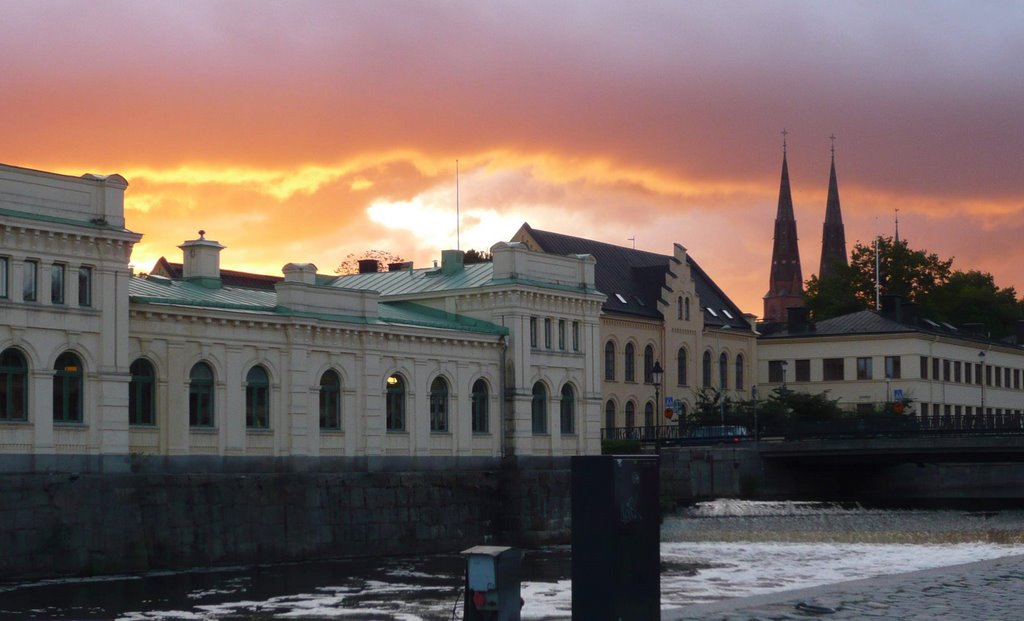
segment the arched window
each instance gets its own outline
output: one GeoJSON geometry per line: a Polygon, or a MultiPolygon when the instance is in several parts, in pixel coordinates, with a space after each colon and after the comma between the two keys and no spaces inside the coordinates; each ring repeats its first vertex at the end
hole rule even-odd
{"type": "Polygon", "coordinates": [[[627,429],[633,429],[635,426],[635,411],[636,407],[634,401],[627,401],[625,408],[625,421],[627,429]]]}
{"type": "Polygon", "coordinates": [[[689,321],[691,317],[690,314],[690,299],[687,297],[684,302],[684,320],[689,321]]]}
{"type": "Polygon", "coordinates": [[[266,370],[258,365],[251,368],[247,374],[245,391],[246,407],[246,427],[254,429],[269,429],[269,379],[266,370]]]}
{"type": "Polygon", "coordinates": [[[736,390],[743,390],[744,386],[744,358],[742,354],[737,354],[735,361],[735,386],[736,390]]]}
{"type": "Polygon", "coordinates": [[[0,420],[10,421],[19,420],[27,420],[27,397],[28,393],[27,384],[28,370],[25,358],[17,349],[6,349],[0,355],[0,420]]]}
{"type": "Polygon", "coordinates": [[[654,348],[650,345],[649,345],[645,347],[643,364],[644,368],[644,383],[653,383],[654,348]]]}
{"type": "Polygon", "coordinates": [[[728,361],[726,352],[721,352],[719,358],[719,380],[720,378],[719,386],[723,391],[728,387],[727,376],[728,361]]]}
{"type": "Polygon", "coordinates": [[[129,425],[155,425],[155,373],[153,365],[147,359],[139,358],[130,365],[129,402],[129,425]]]}
{"type": "Polygon", "coordinates": [[[548,401],[546,389],[542,382],[538,382],[533,385],[531,406],[532,414],[532,432],[535,434],[542,434],[547,433],[547,401],[548,401]]]}
{"type": "Polygon", "coordinates": [[[405,381],[401,375],[393,374],[386,379],[386,429],[389,431],[404,431],[406,423],[405,418],[406,394],[405,381]]]}
{"type": "Polygon", "coordinates": [[[81,362],[77,356],[70,352],[65,352],[58,357],[55,363],[55,371],[53,383],[53,422],[83,422],[83,374],[81,362]]]}
{"type": "Polygon", "coordinates": [[[610,339],[606,344],[604,352],[605,380],[614,381],[615,377],[615,345],[610,339]]]}
{"type": "Polygon", "coordinates": [[[611,400],[607,400],[605,407],[605,429],[611,429],[615,428],[615,403],[611,400]]]}
{"type": "Polygon", "coordinates": [[[321,375],[319,386],[319,425],[321,429],[332,430],[341,430],[341,383],[339,374],[333,370],[328,370],[321,375]]]}
{"type": "Polygon", "coordinates": [[[677,299],[677,319],[682,320],[684,316],[683,297],[679,296],[677,299]]]}
{"type": "Polygon", "coordinates": [[[624,381],[629,382],[635,382],[635,349],[632,343],[627,343],[624,349],[624,381]]]}
{"type": "Polygon", "coordinates": [[[438,377],[433,380],[430,389],[429,401],[430,419],[430,430],[433,432],[448,432],[448,404],[449,390],[447,381],[442,377],[438,377]]]}
{"type": "Polygon", "coordinates": [[[677,384],[681,386],[687,385],[687,353],[685,348],[680,348],[677,353],[677,384]]]}
{"type": "Polygon", "coordinates": [[[655,411],[654,402],[648,401],[645,405],[645,409],[644,416],[645,426],[649,428],[655,426],[654,409],[655,411]]]}
{"type": "Polygon", "coordinates": [[[471,405],[472,433],[489,433],[489,392],[487,383],[484,379],[478,379],[472,386],[471,405]]]}
{"type": "Polygon", "coordinates": [[[575,398],[574,391],[571,385],[565,384],[561,390],[560,411],[560,430],[562,434],[575,434],[575,398]]]}
{"type": "Polygon", "coordinates": [[[214,423],[214,374],[209,364],[200,361],[193,366],[190,373],[189,394],[189,416],[190,426],[197,427],[212,427],[214,423]]]}
{"type": "Polygon", "coordinates": [[[711,355],[711,351],[705,351],[703,355],[702,364],[702,387],[711,387],[712,366],[711,355]]]}

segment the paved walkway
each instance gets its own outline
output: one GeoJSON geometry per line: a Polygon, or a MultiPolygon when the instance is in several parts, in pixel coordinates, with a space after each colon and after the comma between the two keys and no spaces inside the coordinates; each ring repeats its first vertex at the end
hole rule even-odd
{"type": "Polygon", "coordinates": [[[780,593],[727,600],[662,612],[662,621],[711,620],[740,621],[803,619],[815,618],[824,620],[855,619],[913,621],[936,620],[1024,620],[1024,555],[985,561],[854,581],[780,593]]]}

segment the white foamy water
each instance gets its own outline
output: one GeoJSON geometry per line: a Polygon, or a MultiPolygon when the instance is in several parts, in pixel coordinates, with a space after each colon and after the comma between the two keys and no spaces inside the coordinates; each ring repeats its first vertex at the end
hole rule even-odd
{"type": "MultiPolygon", "coordinates": [[[[1024,511],[890,511],[847,506],[787,502],[763,503],[722,500],[698,504],[675,516],[667,517],[662,525],[661,576],[662,608],[672,608],[724,599],[826,585],[851,580],[959,564],[1024,553],[1024,511]]],[[[203,583],[160,602],[149,598],[135,606],[123,601],[105,617],[134,621],[210,621],[222,619],[341,619],[421,621],[461,618],[461,559],[454,556],[365,561],[353,571],[326,563],[311,570],[309,565],[275,566],[270,581],[265,574],[269,569],[234,570],[219,577],[202,571],[203,583]],[[280,577],[289,587],[274,588],[280,577]]],[[[526,552],[522,589],[524,620],[568,619],[571,612],[571,586],[566,548],[526,552]]],[[[76,609],[40,608],[34,618],[77,619],[76,609]]],[[[0,603],[0,618],[32,618],[4,608],[0,603]]],[[[50,581],[25,588],[54,589],[57,583],[50,581]]],[[[85,583],[68,581],[66,588],[89,588],[85,583]]],[[[126,581],[138,584],[139,576],[126,581]]]]}

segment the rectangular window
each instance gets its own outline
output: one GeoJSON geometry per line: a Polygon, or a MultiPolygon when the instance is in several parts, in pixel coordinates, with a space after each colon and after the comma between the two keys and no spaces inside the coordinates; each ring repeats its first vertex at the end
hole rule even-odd
{"type": "Polygon", "coordinates": [[[840,381],[844,380],[844,358],[830,358],[823,360],[823,381],[840,381]]]}
{"type": "Polygon", "coordinates": [[[961,369],[962,365],[960,361],[955,361],[953,365],[953,375],[954,375],[953,379],[955,383],[961,383],[962,379],[961,374],[961,369]]]}
{"type": "Polygon", "coordinates": [[[1014,369],[1013,376],[1013,388],[1019,390],[1021,386],[1020,381],[1021,374],[1020,369],[1014,369]]]}
{"type": "Polygon", "coordinates": [[[92,268],[87,266],[80,266],[78,272],[78,305],[82,307],[88,307],[92,306],[92,268]]]}
{"type": "Polygon", "coordinates": [[[51,304],[61,305],[65,303],[65,295],[64,291],[65,273],[66,269],[64,264],[53,264],[51,267],[51,304]]]}
{"type": "Polygon", "coordinates": [[[566,348],[566,322],[563,318],[558,321],[558,349],[564,351],[566,348]]]}
{"type": "Polygon", "coordinates": [[[1001,387],[1002,385],[1001,376],[1002,378],[1002,369],[999,367],[994,367],[994,371],[995,387],[1001,387]]]}
{"type": "Polygon", "coordinates": [[[810,381],[810,360],[806,359],[799,359],[795,361],[795,381],[800,382],[806,382],[810,381]]]}
{"type": "Polygon", "coordinates": [[[34,261],[25,261],[23,273],[23,293],[22,297],[23,301],[37,301],[37,282],[38,262],[34,261]]]}
{"type": "Polygon", "coordinates": [[[549,318],[545,318],[544,323],[544,329],[545,349],[551,349],[552,345],[552,320],[549,318]]]}
{"type": "Polygon", "coordinates": [[[951,379],[951,361],[947,359],[942,361],[943,377],[943,382],[949,382],[951,379]]]}
{"type": "Polygon", "coordinates": [[[537,317],[530,317],[530,346],[536,348],[538,343],[537,330],[537,317]]]}
{"type": "Polygon", "coordinates": [[[872,358],[868,357],[857,357],[857,380],[869,380],[873,378],[872,358]]]}
{"type": "Polygon", "coordinates": [[[928,379],[928,356],[920,356],[920,379],[928,379]]]}
{"type": "Polygon", "coordinates": [[[979,363],[974,365],[975,379],[975,384],[980,385],[982,384],[982,373],[981,369],[982,365],[979,363]]]}
{"type": "Polygon", "coordinates": [[[992,386],[992,366],[985,366],[985,386],[992,386]]]}
{"type": "Polygon", "coordinates": [[[577,320],[572,323],[572,347],[574,352],[580,351],[579,343],[580,335],[580,324],[577,320]]]}
{"type": "Polygon", "coordinates": [[[769,382],[774,383],[783,383],[785,379],[784,376],[784,372],[783,361],[779,360],[769,360],[769,382]]]}
{"type": "Polygon", "coordinates": [[[8,276],[9,262],[6,257],[0,257],[0,299],[5,299],[9,297],[8,286],[8,276]]]}
{"type": "Polygon", "coordinates": [[[973,366],[970,362],[965,362],[963,366],[964,366],[964,383],[969,384],[973,384],[972,374],[972,370],[973,366]]]}
{"type": "Polygon", "coordinates": [[[1009,388],[1011,387],[1011,370],[1008,368],[1004,368],[1004,387],[1009,388]]]}
{"type": "Polygon", "coordinates": [[[922,418],[924,418],[928,416],[928,408],[929,404],[926,402],[921,402],[920,405],[920,410],[922,418]]]}
{"type": "Polygon", "coordinates": [[[897,379],[901,378],[901,356],[887,356],[885,359],[885,370],[886,378],[893,379],[897,379]]]}
{"type": "Polygon", "coordinates": [[[940,380],[940,359],[936,358],[932,358],[932,379],[938,381],[936,380],[940,380]]]}

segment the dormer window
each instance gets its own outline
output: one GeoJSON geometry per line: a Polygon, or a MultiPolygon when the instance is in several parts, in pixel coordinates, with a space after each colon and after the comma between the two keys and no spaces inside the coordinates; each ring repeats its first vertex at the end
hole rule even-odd
{"type": "Polygon", "coordinates": [[[628,304],[628,303],[627,299],[621,294],[617,293],[615,295],[619,302],[623,304],[628,304]]]}
{"type": "Polygon", "coordinates": [[[719,316],[718,315],[715,310],[709,307],[708,306],[705,310],[712,316],[717,318],[719,316]]]}

